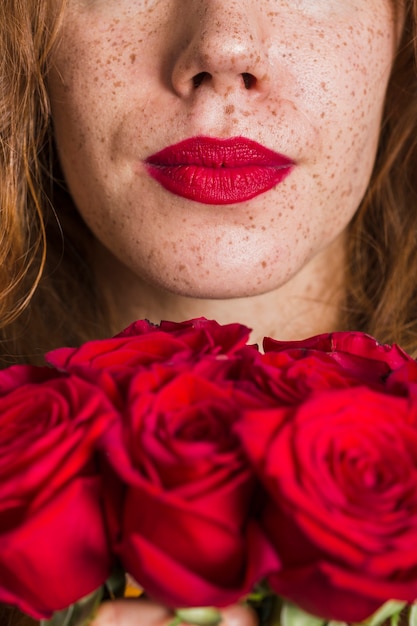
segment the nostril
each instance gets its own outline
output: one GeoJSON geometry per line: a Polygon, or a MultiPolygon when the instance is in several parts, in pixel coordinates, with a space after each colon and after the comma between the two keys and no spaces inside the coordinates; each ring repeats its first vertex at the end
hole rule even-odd
{"type": "MultiPolygon", "coordinates": [[[[200,87],[204,82],[213,76],[208,72],[204,71],[194,75],[192,78],[193,87],[196,89],[200,87]]],[[[246,72],[241,74],[242,79],[245,87],[248,90],[252,88],[256,85],[257,81],[256,77],[252,74],[246,72]]]]}
{"type": "Polygon", "coordinates": [[[256,82],[256,77],[251,74],[246,72],[241,74],[244,84],[244,85],[246,89],[250,89],[255,86],[256,82]]]}
{"type": "Polygon", "coordinates": [[[204,71],[195,75],[192,79],[194,88],[197,89],[204,81],[207,77],[211,77],[209,73],[204,71]]]}

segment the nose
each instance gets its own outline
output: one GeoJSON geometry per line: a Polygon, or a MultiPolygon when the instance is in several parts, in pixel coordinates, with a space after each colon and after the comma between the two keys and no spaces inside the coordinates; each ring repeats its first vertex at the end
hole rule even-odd
{"type": "Polygon", "coordinates": [[[267,46],[262,23],[262,15],[252,0],[188,0],[186,13],[182,16],[181,41],[177,54],[172,56],[173,62],[171,73],[172,88],[180,97],[187,98],[194,95],[198,89],[209,88],[222,95],[235,91],[247,92],[251,94],[266,94],[269,90],[270,76],[269,78],[267,46]]]}

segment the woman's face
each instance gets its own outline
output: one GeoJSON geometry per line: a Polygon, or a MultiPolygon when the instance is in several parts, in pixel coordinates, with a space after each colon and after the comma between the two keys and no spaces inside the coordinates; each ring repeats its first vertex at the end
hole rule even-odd
{"type": "Polygon", "coordinates": [[[276,289],[313,263],[318,256],[328,254],[328,264],[363,196],[373,167],[386,88],[396,43],[392,4],[385,0],[68,0],[60,47],[55,54],[50,87],[57,146],[68,186],[78,209],[103,246],[139,278],[175,293],[198,297],[219,298],[252,295],[276,289]]]}

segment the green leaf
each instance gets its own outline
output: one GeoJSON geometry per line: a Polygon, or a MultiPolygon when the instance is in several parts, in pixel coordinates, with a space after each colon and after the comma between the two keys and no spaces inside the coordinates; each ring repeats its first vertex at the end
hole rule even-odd
{"type": "Polygon", "coordinates": [[[393,600],[390,600],[382,605],[377,611],[366,620],[362,624],[366,626],[379,626],[388,619],[391,619],[400,613],[407,603],[393,600]]]}
{"type": "Polygon", "coordinates": [[[280,617],[282,602],[279,596],[270,591],[267,587],[257,587],[243,599],[242,603],[245,604],[253,609],[257,615],[259,626],[273,626],[275,623],[280,626],[280,617]]]}
{"type": "Polygon", "coordinates": [[[123,598],[126,585],[126,576],[124,571],[121,566],[117,566],[113,568],[113,569],[108,579],[106,580],[105,585],[107,592],[111,599],[123,598]]]}
{"type": "Polygon", "coordinates": [[[103,598],[103,587],[100,588],[72,605],[64,610],[55,612],[50,620],[43,620],[40,622],[40,626],[87,626],[94,616],[103,598]]]}
{"type": "Polygon", "coordinates": [[[295,605],[287,602],[285,602],[281,612],[281,626],[323,626],[327,623],[325,619],[317,617],[305,612],[295,605]]]}
{"type": "Polygon", "coordinates": [[[222,618],[221,614],[218,609],[211,607],[197,607],[195,608],[187,608],[177,609],[175,612],[176,616],[182,621],[200,626],[217,626],[221,622],[222,618]]]}
{"type": "Polygon", "coordinates": [[[400,613],[398,613],[394,615],[390,618],[390,626],[398,626],[400,619],[400,613]]]}
{"type": "Polygon", "coordinates": [[[245,601],[249,603],[255,603],[262,602],[266,598],[275,597],[279,597],[271,591],[269,585],[265,581],[261,581],[255,585],[252,591],[246,596],[245,601]]]}
{"type": "Polygon", "coordinates": [[[409,614],[409,626],[417,626],[417,604],[415,603],[414,602],[411,606],[411,608],[409,614]]]}

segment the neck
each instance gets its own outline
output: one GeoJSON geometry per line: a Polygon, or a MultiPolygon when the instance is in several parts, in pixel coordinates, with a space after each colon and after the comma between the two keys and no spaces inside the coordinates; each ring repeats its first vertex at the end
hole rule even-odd
{"type": "Polygon", "coordinates": [[[261,346],[264,335],[283,340],[295,340],[322,333],[337,330],[341,303],[343,296],[343,265],[344,257],[343,246],[339,240],[314,259],[294,277],[282,286],[272,291],[248,297],[220,300],[191,298],[162,290],[141,280],[105,250],[100,248],[96,257],[99,279],[111,312],[113,331],[117,332],[136,319],[147,319],[154,323],[159,323],[163,320],[180,321],[198,317],[212,318],[222,324],[238,322],[252,329],[251,341],[261,346]]]}

